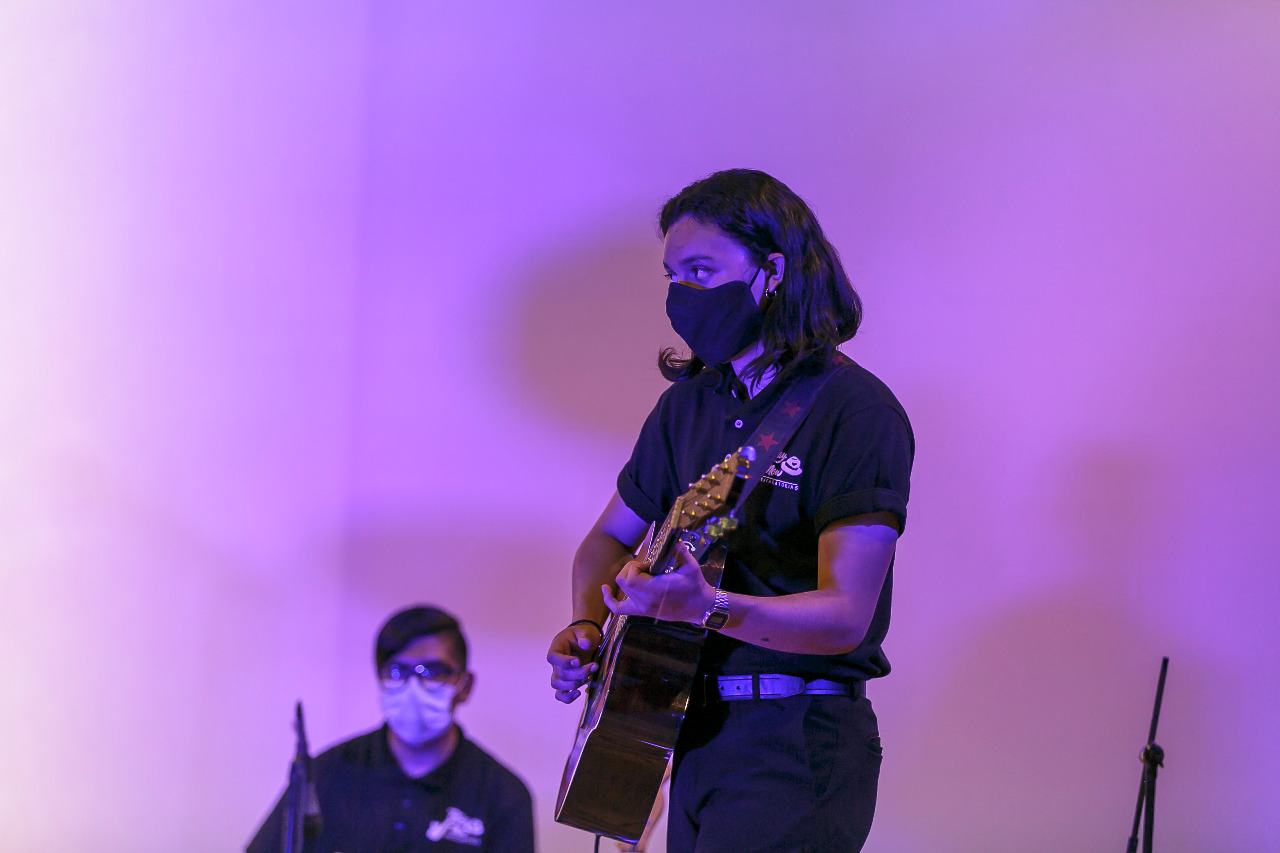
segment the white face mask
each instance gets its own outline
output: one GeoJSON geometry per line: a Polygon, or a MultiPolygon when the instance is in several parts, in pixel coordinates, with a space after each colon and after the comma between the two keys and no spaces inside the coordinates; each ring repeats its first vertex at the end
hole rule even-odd
{"type": "Polygon", "coordinates": [[[450,684],[433,684],[425,687],[417,677],[409,679],[403,688],[393,692],[383,689],[380,696],[380,703],[383,714],[390,728],[402,742],[413,746],[420,746],[442,735],[451,726],[453,719],[452,708],[457,686],[450,684]]]}

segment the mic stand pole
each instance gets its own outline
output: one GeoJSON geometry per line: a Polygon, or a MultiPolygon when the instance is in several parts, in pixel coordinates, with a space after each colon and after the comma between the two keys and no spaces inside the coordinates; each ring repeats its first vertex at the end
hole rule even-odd
{"type": "Polygon", "coordinates": [[[309,753],[306,740],[301,701],[296,704],[296,714],[295,727],[298,739],[296,756],[291,765],[284,830],[283,853],[303,853],[305,836],[304,827],[308,804],[309,784],[308,774],[309,766],[309,753]]]}
{"type": "Polygon", "coordinates": [[[1128,842],[1127,853],[1137,853],[1139,826],[1142,825],[1143,853],[1152,853],[1156,784],[1158,767],[1163,766],[1164,751],[1155,741],[1157,726],[1161,707],[1169,660],[1166,655],[1162,662],[1148,741],[1140,754],[1144,769],[1140,784],[1131,837],[1128,842]]]}

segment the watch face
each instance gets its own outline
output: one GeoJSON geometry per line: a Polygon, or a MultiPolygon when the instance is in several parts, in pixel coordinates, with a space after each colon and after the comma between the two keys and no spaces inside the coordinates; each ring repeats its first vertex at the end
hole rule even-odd
{"type": "Polygon", "coordinates": [[[727,612],[719,611],[713,611],[706,619],[703,626],[711,630],[718,630],[724,627],[728,616],[727,612]]]}

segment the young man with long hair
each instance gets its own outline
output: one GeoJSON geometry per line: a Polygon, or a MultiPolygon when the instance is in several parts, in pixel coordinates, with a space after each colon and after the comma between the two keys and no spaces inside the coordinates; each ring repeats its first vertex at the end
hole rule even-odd
{"type": "Polygon", "coordinates": [[[887,386],[836,350],[855,334],[861,321],[861,302],[811,210],[792,190],[764,172],[737,169],[718,172],[683,189],[661,208],[668,317],[691,351],[687,359],[668,349],[659,354],[659,368],[672,383],[648,417],[607,506],[578,549],[573,566],[573,620],[553,640],[548,654],[557,699],[572,703],[596,668],[591,660],[609,612],[705,625],[709,630],[695,690],[673,759],[668,848],[673,853],[728,851],[858,851],[871,827],[881,755],[876,719],[864,683],[890,671],[881,646],[889,625],[893,551],[905,524],[914,441],[906,414],[887,386]],[[631,558],[651,523],[660,521],[689,484],[752,436],[764,417],[798,379],[834,371],[793,438],[771,459],[738,529],[727,535],[727,559],[720,590],[711,586],[688,554],[671,574],[650,575],[631,558]]]}

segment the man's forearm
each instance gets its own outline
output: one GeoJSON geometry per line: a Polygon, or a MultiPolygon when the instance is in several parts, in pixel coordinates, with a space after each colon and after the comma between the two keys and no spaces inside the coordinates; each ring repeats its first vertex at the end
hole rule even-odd
{"type": "Polygon", "coordinates": [[[823,655],[845,654],[858,646],[869,628],[869,616],[862,615],[873,609],[850,602],[843,593],[833,590],[817,590],[808,592],[772,597],[764,597],[729,594],[729,619],[722,633],[745,642],[788,653],[823,655]]]}
{"type": "Polygon", "coordinates": [[[773,597],[730,595],[729,619],[723,633],[749,643],[790,653],[829,655],[845,654],[858,646],[867,634],[896,547],[897,531],[883,515],[867,515],[829,525],[821,535],[819,545],[819,588],[813,591],[773,597]]]}
{"type": "Polygon", "coordinates": [[[632,551],[612,536],[594,528],[588,534],[576,552],[573,564],[573,620],[590,619],[602,625],[608,613],[603,601],[601,586],[613,582],[620,570],[632,558],[632,551]]]}

